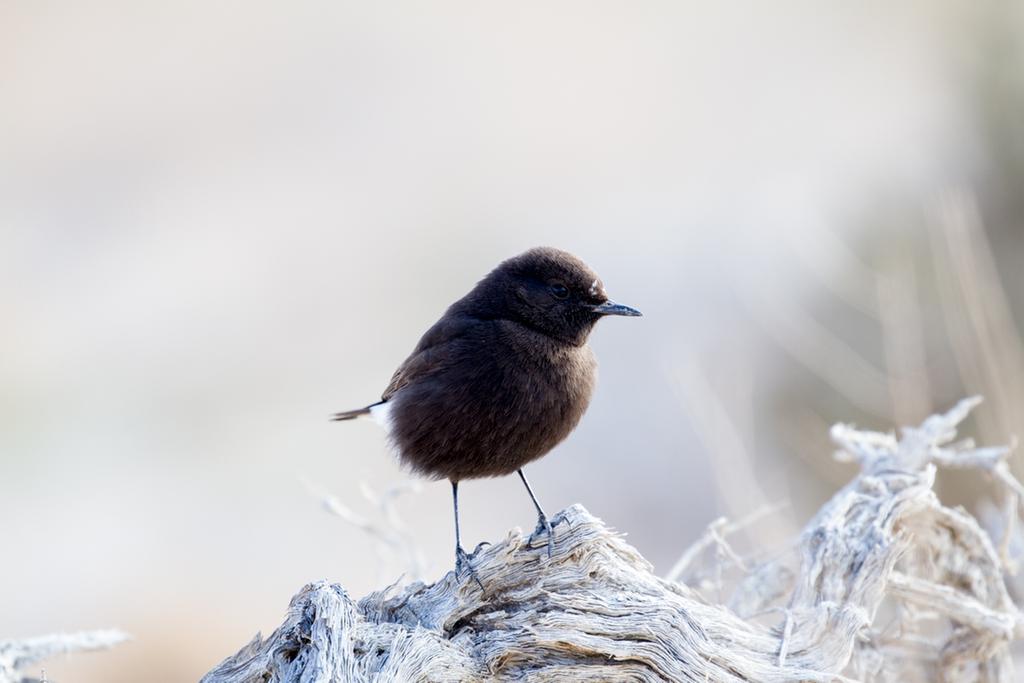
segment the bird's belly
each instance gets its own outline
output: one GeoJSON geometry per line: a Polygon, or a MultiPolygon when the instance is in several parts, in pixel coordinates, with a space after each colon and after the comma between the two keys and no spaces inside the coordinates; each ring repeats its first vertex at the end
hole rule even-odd
{"type": "Polygon", "coordinates": [[[390,439],[402,461],[420,474],[454,480],[498,476],[510,473],[547,453],[573,430],[588,405],[594,381],[594,364],[588,348],[574,362],[551,363],[543,372],[525,373],[515,367],[504,373],[467,374],[463,382],[411,387],[398,393],[391,401],[371,409],[371,416],[388,429],[390,439]]]}

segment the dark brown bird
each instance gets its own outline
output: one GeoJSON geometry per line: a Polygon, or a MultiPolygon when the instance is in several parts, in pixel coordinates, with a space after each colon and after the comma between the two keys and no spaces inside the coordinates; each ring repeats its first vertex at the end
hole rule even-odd
{"type": "Polygon", "coordinates": [[[456,570],[469,565],[459,534],[458,487],[461,480],[505,475],[518,472],[536,508],[539,522],[535,534],[547,532],[549,555],[553,529],[522,472],[525,465],[549,452],[573,430],[588,406],[596,378],[596,360],[586,341],[595,323],[606,315],[639,316],[641,312],[609,300],[599,277],[582,261],[569,253],[551,248],[536,248],[501,263],[455,304],[425,333],[410,356],[398,367],[380,401],[363,408],[336,414],[333,420],[347,420],[368,414],[384,425],[402,462],[420,475],[451,481],[455,516],[456,570]]]}

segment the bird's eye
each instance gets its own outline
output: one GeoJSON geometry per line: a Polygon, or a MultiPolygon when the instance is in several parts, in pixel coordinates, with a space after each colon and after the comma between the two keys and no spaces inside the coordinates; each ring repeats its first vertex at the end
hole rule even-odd
{"type": "Polygon", "coordinates": [[[562,283],[557,282],[550,285],[550,290],[553,296],[558,299],[566,299],[569,295],[569,289],[562,283]]]}

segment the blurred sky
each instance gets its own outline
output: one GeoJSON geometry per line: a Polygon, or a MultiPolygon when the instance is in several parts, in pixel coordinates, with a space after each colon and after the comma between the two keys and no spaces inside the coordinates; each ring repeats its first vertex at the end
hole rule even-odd
{"type": "MultiPolygon", "coordinates": [[[[374,401],[424,330],[499,260],[545,243],[578,253],[602,275],[611,297],[644,310],[644,319],[603,321],[591,339],[602,369],[594,404],[573,437],[528,471],[539,498],[551,512],[578,501],[622,531],[661,571],[718,514],[742,514],[749,473],[716,469],[683,410],[678,383],[694,359],[713,352],[740,375],[757,362],[761,339],[735,293],[742,287],[779,300],[804,297],[807,261],[828,273],[847,218],[879,192],[923,197],[961,180],[979,164],[977,123],[962,82],[983,10],[966,2],[358,3],[342,2],[250,3],[4,2],[0,9],[0,514],[5,550],[0,577],[0,638],[119,626],[136,640],[115,650],[47,665],[56,681],[194,680],[254,635],[278,625],[290,596],[308,581],[328,577],[358,596],[382,584],[372,540],[324,510],[299,479],[305,477],[361,513],[372,514],[359,483],[381,490],[403,478],[374,424],[329,424],[328,414],[374,401]]],[[[464,536],[470,545],[534,523],[531,504],[516,478],[467,483],[462,490],[464,536]]],[[[432,482],[398,502],[435,578],[453,562],[449,486],[432,482]]],[[[783,472],[758,476],[770,495],[786,494],[783,472]]]]}

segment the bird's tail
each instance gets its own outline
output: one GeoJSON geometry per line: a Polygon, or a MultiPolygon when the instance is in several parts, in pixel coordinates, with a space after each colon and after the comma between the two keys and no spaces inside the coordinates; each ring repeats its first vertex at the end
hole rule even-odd
{"type": "Polygon", "coordinates": [[[332,421],[345,421],[355,419],[361,416],[368,415],[371,413],[371,408],[384,402],[378,402],[362,408],[336,413],[331,418],[332,421]]]}

